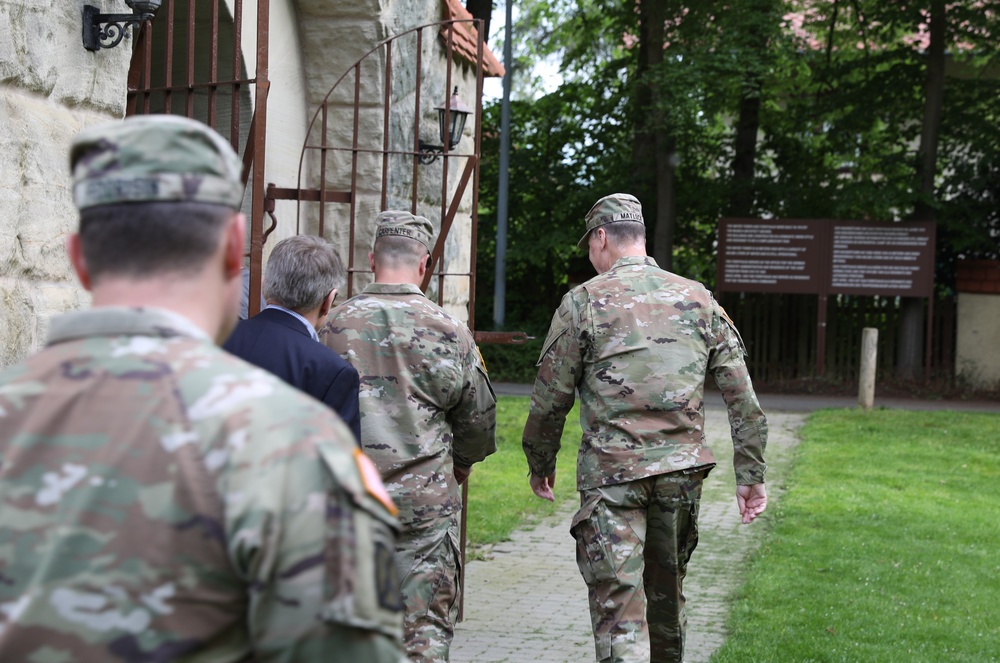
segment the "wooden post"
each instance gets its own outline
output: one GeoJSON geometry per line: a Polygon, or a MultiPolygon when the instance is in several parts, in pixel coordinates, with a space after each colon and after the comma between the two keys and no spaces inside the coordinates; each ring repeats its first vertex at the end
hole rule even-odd
{"type": "Polygon", "coordinates": [[[867,327],[863,329],[860,366],[858,402],[861,407],[866,410],[873,408],[877,355],[878,329],[867,327]]]}
{"type": "Polygon", "coordinates": [[[818,299],[817,324],[816,349],[816,377],[823,377],[825,372],[826,338],[828,298],[827,294],[819,294],[818,299]]]}

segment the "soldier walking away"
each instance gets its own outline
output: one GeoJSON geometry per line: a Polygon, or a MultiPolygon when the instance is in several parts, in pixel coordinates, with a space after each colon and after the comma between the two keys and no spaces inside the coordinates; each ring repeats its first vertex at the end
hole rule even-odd
{"type": "Polygon", "coordinates": [[[732,432],[738,504],[743,524],[753,521],[766,507],[764,451],[768,428],[745,365],[745,350],[735,327],[703,285],[660,269],[645,251],[645,230],[640,202],[629,194],[614,194],[598,200],[586,217],[586,232],[578,246],[586,246],[598,275],[567,293],[555,313],[542,350],[522,442],[530,470],[530,486],[537,496],[552,501],[557,453],[565,419],[579,390],[583,433],[578,459],[577,484],[582,503],[572,522],[578,565],[587,586],[598,662],[683,662],[685,623],[683,583],[688,561],[697,544],[697,518],[703,480],[716,463],[704,437],[704,382],[710,374],[725,396],[732,432]]]}
{"type": "Polygon", "coordinates": [[[433,229],[428,219],[405,212],[389,211],[378,214],[375,243],[368,259],[376,280],[358,295],[333,309],[321,333],[321,340],[355,366],[361,377],[362,445],[377,467],[399,511],[402,527],[395,558],[402,585],[405,648],[412,661],[448,661],[461,590],[461,557],[459,549],[459,515],[463,506],[460,485],[467,479],[473,465],[495,451],[495,397],[470,329],[424,296],[419,287],[428,265],[433,229]]]}
{"type": "Polygon", "coordinates": [[[401,605],[391,554],[395,544],[394,508],[372,465],[357,448],[351,431],[325,406],[217,347],[232,329],[238,315],[245,220],[238,211],[243,197],[240,160],[224,140],[203,124],[179,117],[144,116],[84,130],[73,140],[70,159],[81,226],[68,240],[68,255],[81,284],[93,294],[93,307],[54,319],[45,349],[0,373],[0,661],[401,661],[401,605]]]}

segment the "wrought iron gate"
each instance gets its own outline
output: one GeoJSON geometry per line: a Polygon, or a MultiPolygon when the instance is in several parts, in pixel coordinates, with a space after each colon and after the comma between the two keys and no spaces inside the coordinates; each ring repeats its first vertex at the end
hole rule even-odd
{"type": "Polygon", "coordinates": [[[297,200],[297,231],[321,235],[338,234],[340,246],[347,245],[348,297],[355,292],[359,275],[371,274],[365,257],[371,245],[371,220],[376,212],[390,209],[406,209],[437,221],[438,235],[422,289],[435,295],[439,306],[444,304],[447,278],[460,279],[468,283],[468,323],[474,329],[475,262],[476,250],[484,45],[482,20],[458,19],[421,25],[389,38],[372,48],[338,79],[314,111],[301,152],[297,183],[294,188],[268,184],[266,195],[269,211],[275,200],[297,200]],[[463,91],[474,98],[474,125],[471,150],[461,150],[462,142],[453,147],[444,139],[439,160],[429,164],[422,157],[421,119],[436,102],[445,108],[446,123],[450,118],[449,96],[456,86],[455,62],[460,53],[471,62],[476,73],[474,91],[463,91]],[[469,184],[471,188],[471,230],[468,265],[450,270],[445,263],[445,248],[469,184]],[[427,80],[424,61],[439,36],[444,44],[445,84],[427,104],[427,80]],[[435,182],[440,172],[440,193],[428,191],[427,180],[435,182]],[[376,99],[370,94],[377,81],[382,86],[376,99]]]}
{"type": "MultiPolygon", "coordinates": [[[[339,244],[347,246],[348,297],[357,289],[357,277],[370,272],[360,250],[371,242],[357,222],[390,207],[424,213],[439,229],[424,290],[443,303],[448,284],[464,281],[469,327],[475,330],[475,286],[482,92],[485,48],[483,22],[478,19],[452,19],[413,28],[379,43],[342,75],[315,109],[302,150],[296,181],[265,185],[265,142],[267,129],[269,0],[248,4],[240,0],[225,1],[165,0],[154,21],[145,23],[138,37],[128,77],[127,114],[172,113],[200,120],[220,131],[242,157],[246,191],[244,209],[249,221],[250,314],[259,308],[263,246],[274,225],[275,200],[297,200],[297,232],[339,236],[339,244]],[[422,121],[435,105],[444,105],[461,78],[455,71],[460,58],[475,70],[475,89],[460,92],[475,110],[472,136],[456,146],[444,145],[439,159],[431,166],[421,162],[422,121]],[[465,265],[447,266],[444,252],[467,191],[471,228],[465,265]],[[432,90],[424,70],[442,64],[445,68],[444,87],[432,90]],[[242,55],[252,41],[256,60],[247,63],[242,55]],[[257,25],[253,40],[242,33],[244,23],[257,25]],[[265,231],[264,218],[270,212],[272,225],[265,231]],[[428,182],[440,183],[440,189],[431,193],[428,182]],[[434,50],[439,39],[444,49],[434,50]]],[[[479,342],[524,342],[523,334],[478,332],[479,342]]]]}
{"type": "Polygon", "coordinates": [[[250,307],[252,315],[259,308],[263,238],[262,223],[264,212],[264,168],[268,79],[269,0],[257,0],[249,6],[256,15],[245,16],[244,0],[232,0],[232,13],[224,0],[164,0],[155,20],[144,23],[138,37],[128,76],[127,115],[162,113],[181,115],[202,121],[226,136],[243,161],[243,181],[246,188],[243,210],[250,222],[250,307]],[[245,18],[256,19],[254,75],[248,76],[243,54],[244,43],[242,28],[245,18]]]}

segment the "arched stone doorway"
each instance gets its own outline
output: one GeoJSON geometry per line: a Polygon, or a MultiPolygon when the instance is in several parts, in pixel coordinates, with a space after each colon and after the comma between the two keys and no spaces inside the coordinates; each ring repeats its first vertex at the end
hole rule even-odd
{"type": "Polygon", "coordinates": [[[470,16],[454,19],[461,6],[449,0],[410,7],[411,15],[387,15],[368,0],[331,4],[307,0],[259,0],[245,4],[240,0],[165,0],[155,19],[138,37],[128,79],[128,114],[170,113],[196,118],[216,128],[243,157],[247,190],[244,208],[249,220],[250,313],[255,312],[268,231],[274,230],[273,241],[301,232],[324,235],[336,244],[345,260],[364,272],[367,260],[354,260],[370,246],[370,221],[381,208],[411,208],[429,217],[446,238],[436,259],[440,271],[432,289],[445,295],[442,304],[471,324],[475,242],[474,237],[482,76],[503,71],[484,45],[470,16]],[[468,124],[462,147],[432,166],[416,166],[412,153],[420,139],[437,143],[436,110],[457,84],[466,103],[477,110],[468,124]],[[306,138],[317,107],[324,107],[343,135],[354,133],[352,148],[368,156],[354,161],[341,155],[325,165],[310,159],[303,170],[299,155],[316,133],[306,138]],[[357,206],[347,214],[331,209],[328,224],[300,218],[302,201],[290,196],[265,194],[272,189],[346,189],[357,206]],[[379,47],[397,38],[384,35],[389,30],[402,35],[422,32],[423,44],[398,47],[395,61],[387,61],[379,47]],[[339,80],[353,75],[360,94],[330,97],[339,80]],[[359,161],[392,161],[389,178],[379,174],[379,166],[358,169],[359,161]],[[418,18],[443,10],[450,19],[431,26],[418,18]],[[378,121],[360,127],[351,120],[356,110],[362,115],[378,115],[378,121]],[[382,118],[376,106],[388,106],[390,92],[393,111],[382,118]],[[366,52],[375,54],[362,66],[355,67],[366,52]],[[403,27],[411,20],[425,29],[403,27]]]}

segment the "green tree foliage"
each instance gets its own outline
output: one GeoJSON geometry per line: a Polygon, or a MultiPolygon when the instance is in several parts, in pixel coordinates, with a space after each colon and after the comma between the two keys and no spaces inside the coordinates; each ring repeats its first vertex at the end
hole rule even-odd
{"type": "MultiPolygon", "coordinates": [[[[515,51],[508,264],[508,327],[544,331],[553,308],[569,284],[593,274],[583,253],[575,248],[586,210],[600,196],[620,189],[640,196],[648,220],[658,218],[658,205],[671,204],[676,210],[671,249],[674,271],[712,284],[714,280],[714,234],[718,219],[728,214],[815,218],[863,218],[890,222],[910,218],[925,204],[938,222],[939,282],[948,287],[955,257],[997,257],[1000,224],[1000,9],[986,1],[776,0],[686,1],[678,0],[522,0],[514,32],[515,51]],[[943,8],[945,65],[932,192],[921,191],[918,162],[927,101],[931,11],[943,8]],[[658,199],[656,147],[666,145],[676,153],[672,201],[658,199]],[[558,60],[563,83],[549,95],[527,74],[535,61],[558,60]],[[650,28],[647,15],[664,16],[663,34],[650,28]],[[648,56],[657,47],[663,58],[648,56]]],[[[485,108],[477,319],[491,320],[499,115],[498,105],[485,108]]]]}
{"type": "MultiPolygon", "coordinates": [[[[627,189],[628,165],[615,144],[629,140],[628,130],[619,119],[627,99],[618,80],[611,78],[602,86],[580,82],[566,83],[553,93],[531,100],[516,100],[511,107],[512,142],[509,162],[511,190],[509,203],[507,316],[535,333],[543,333],[559,300],[571,279],[578,283],[593,275],[584,253],[575,246],[583,232],[581,220],[594,202],[593,191],[627,189]]],[[[481,191],[480,238],[477,262],[480,268],[477,278],[477,320],[492,320],[493,266],[496,230],[496,187],[484,186],[481,191]]],[[[497,171],[498,131],[484,131],[481,182],[496,182],[497,171]]],[[[484,126],[499,126],[499,104],[485,108],[484,126]]]]}
{"type": "Polygon", "coordinates": [[[938,222],[939,266],[938,282],[950,284],[951,264],[958,255],[996,257],[998,238],[997,191],[1000,126],[1000,66],[996,56],[1000,35],[1000,14],[986,2],[940,3],[944,8],[943,48],[945,56],[942,121],[937,139],[933,192],[920,191],[918,160],[928,92],[926,87],[932,1],[898,3],[807,0],[793,3],[783,24],[799,43],[797,75],[788,81],[763,120],[766,176],[761,178],[762,210],[776,215],[821,218],[866,218],[889,221],[911,218],[920,204],[927,205],[938,222]]]}

